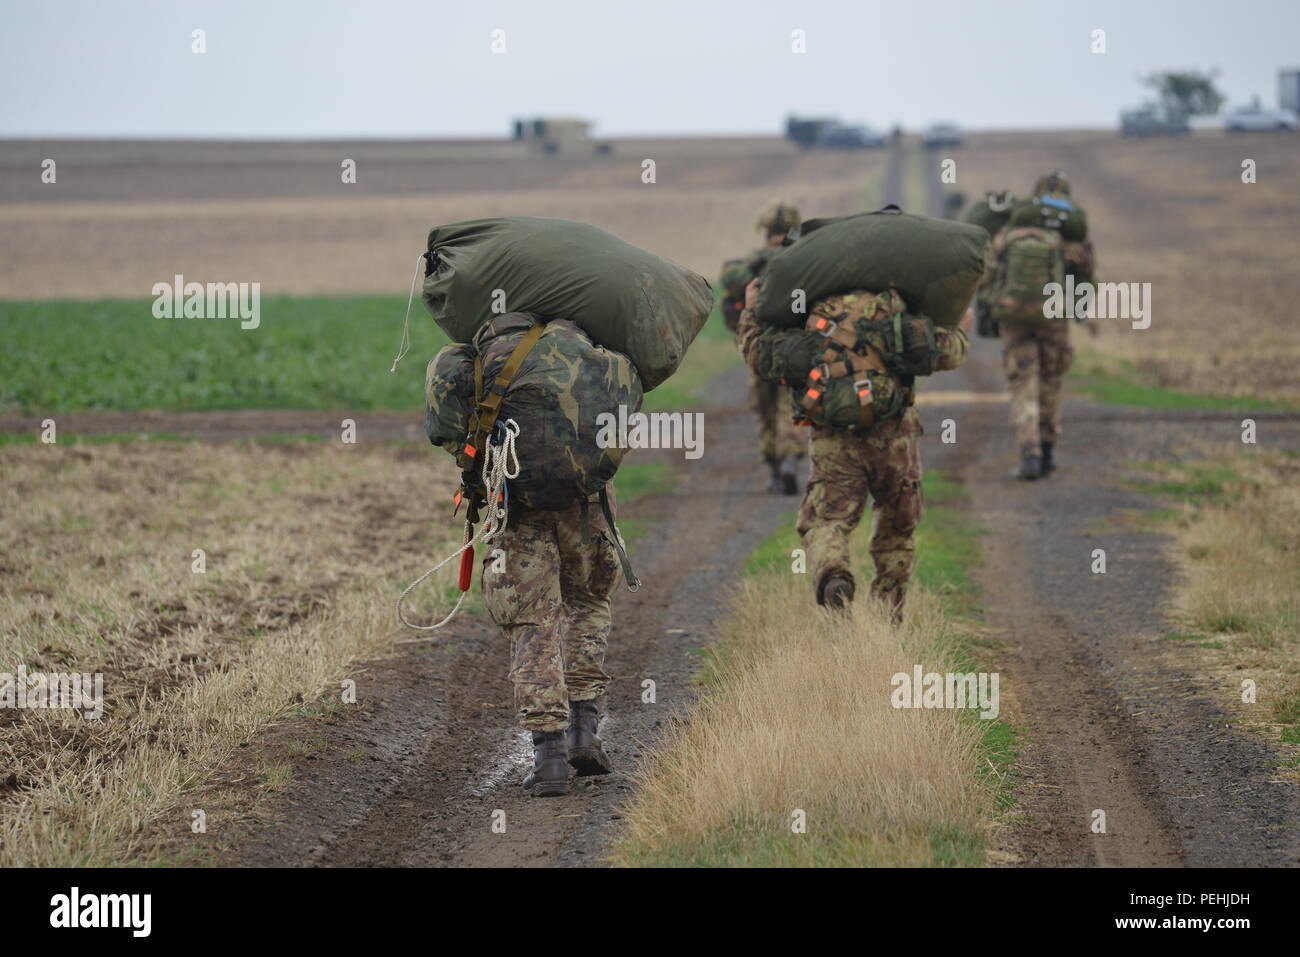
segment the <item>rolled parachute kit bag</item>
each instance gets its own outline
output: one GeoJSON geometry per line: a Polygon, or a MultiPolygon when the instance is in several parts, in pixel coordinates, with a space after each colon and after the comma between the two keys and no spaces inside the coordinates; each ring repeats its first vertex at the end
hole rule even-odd
{"type": "Polygon", "coordinates": [[[1008,222],[1015,200],[1009,191],[989,192],[984,199],[973,204],[961,216],[961,222],[980,226],[992,237],[996,236],[1008,222]]]}
{"type": "Polygon", "coordinates": [[[570,320],[596,344],[626,355],[635,365],[643,390],[651,391],[674,373],[713,309],[713,291],[704,277],[589,224],[535,217],[504,217],[447,224],[430,230],[424,261],[423,302],[441,329],[455,342],[469,343],[482,325],[494,317],[517,312],[570,320]]]}
{"type": "Polygon", "coordinates": [[[797,305],[856,290],[897,291],[909,313],[927,316],[935,325],[950,328],[959,324],[983,275],[989,234],[979,226],[902,213],[895,205],[879,211],[803,223],[801,239],[770,257],[761,282],[755,317],[761,325],[778,328],[803,327],[808,316],[797,305]]]}
{"type": "Polygon", "coordinates": [[[1033,227],[1053,230],[1059,233],[1064,241],[1081,242],[1088,238],[1087,214],[1065,194],[1045,194],[1015,204],[1012,208],[1007,223],[1008,228],[1033,227]]]}

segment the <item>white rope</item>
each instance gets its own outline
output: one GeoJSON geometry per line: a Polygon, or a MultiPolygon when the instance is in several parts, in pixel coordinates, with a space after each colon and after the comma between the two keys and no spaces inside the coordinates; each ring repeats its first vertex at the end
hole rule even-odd
{"type": "Polygon", "coordinates": [[[397,354],[390,369],[390,373],[396,372],[398,365],[408,352],[410,348],[409,325],[409,318],[413,300],[414,291],[420,270],[420,265],[426,255],[422,253],[417,261],[408,296],[408,303],[405,316],[402,336],[397,354]]]}
{"type": "MultiPolygon", "coordinates": [[[[508,516],[507,480],[517,478],[521,471],[515,442],[521,430],[515,420],[509,419],[503,423],[504,437],[499,445],[493,445],[490,435],[485,444],[482,473],[488,512],[476,534],[470,535],[472,525],[466,524],[467,541],[455,552],[428,570],[404,589],[396,602],[396,616],[403,625],[419,631],[433,631],[447,624],[459,611],[467,592],[462,592],[454,607],[443,619],[432,625],[421,625],[407,620],[402,609],[404,600],[411,591],[435,573],[476,544],[489,542],[507,525],[508,516]],[[513,460],[513,469],[508,465],[513,460]]],[[[418,642],[426,639],[402,639],[398,644],[418,642]]]]}

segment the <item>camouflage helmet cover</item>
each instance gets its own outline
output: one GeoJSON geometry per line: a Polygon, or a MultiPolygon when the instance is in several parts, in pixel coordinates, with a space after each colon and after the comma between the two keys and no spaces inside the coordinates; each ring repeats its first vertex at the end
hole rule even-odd
{"type": "Polygon", "coordinates": [[[764,209],[757,222],[757,228],[772,233],[789,233],[797,229],[800,223],[800,217],[797,208],[791,204],[779,200],[771,203],[764,209]]]}
{"type": "Polygon", "coordinates": [[[1068,196],[1070,192],[1070,183],[1062,171],[1058,169],[1039,178],[1034,185],[1033,196],[1037,197],[1050,193],[1068,196]]]}

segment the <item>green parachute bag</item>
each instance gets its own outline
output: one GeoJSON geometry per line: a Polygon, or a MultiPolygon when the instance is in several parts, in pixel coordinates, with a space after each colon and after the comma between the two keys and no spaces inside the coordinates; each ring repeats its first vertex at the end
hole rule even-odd
{"type": "Polygon", "coordinates": [[[698,274],[631,244],[606,231],[584,223],[532,217],[507,217],[460,222],[436,227],[429,233],[422,293],[424,304],[442,330],[455,342],[469,342],[484,323],[507,312],[526,312],[548,319],[569,319],[595,343],[624,355],[634,363],[644,390],[652,390],[673,374],[713,308],[710,284],[698,274]]]}
{"type": "Polygon", "coordinates": [[[1060,194],[1047,194],[1014,204],[1007,223],[1009,228],[1034,227],[1053,230],[1059,233],[1064,240],[1079,242],[1087,239],[1088,233],[1086,213],[1067,196],[1060,194]]]}
{"type": "Polygon", "coordinates": [[[902,296],[908,312],[926,315],[937,325],[950,328],[958,325],[982,277],[989,236],[980,226],[903,213],[891,205],[880,211],[830,219],[811,220],[803,225],[801,239],[771,256],[760,285],[756,316],[761,325],[780,328],[801,327],[807,315],[794,311],[800,301],[809,305],[823,298],[853,290],[884,292],[892,288],[902,296]]]}
{"type": "Polygon", "coordinates": [[[1015,200],[1008,192],[992,194],[969,207],[961,216],[961,222],[981,227],[993,238],[1007,225],[1015,200]]]}
{"type": "MultiPolygon", "coordinates": [[[[640,409],[643,394],[635,367],[625,355],[596,345],[572,321],[554,320],[546,323],[542,334],[507,387],[497,420],[499,427],[512,418],[520,428],[515,444],[520,469],[518,477],[506,481],[511,504],[528,509],[563,509],[598,493],[614,476],[626,450],[614,444],[601,448],[602,413],[617,415],[620,405],[630,414],[640,409]]],[[[490,385],[524,334],[537,321],[530,315],[512,314],[494,318],[470,344],[452,344],[443,348],[427,366],[425,425],[430,442],[460,457],[467,441],[475,393],[474,358],[481,355],[483,383],[490,385]]],[[[472,476],[479,492],[481,475],[472,476]]]]}
{"type": "Polygon", "coordinates": [[[1046,321],[1044,287],[1050,283],[1064,284],[1065,267],[1060,234],[1054,230],[1031,227],[1012,228],[1005,236],[998,281],[992,295],[990,318],[998,324],[1006,321],[1033,322],[1046,321]]]}

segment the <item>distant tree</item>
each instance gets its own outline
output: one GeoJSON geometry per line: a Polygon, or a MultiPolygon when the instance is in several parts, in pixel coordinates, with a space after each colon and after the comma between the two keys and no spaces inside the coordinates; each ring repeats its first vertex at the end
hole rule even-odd
{"type": "Polygon", "coordinates": [[[1204,73],[1193,71],[1169,71],[1155,73],[1143,78],[1144,85],[1153,88],[1166,108],[1184,116],[1209,115],[1217,113],[1224,101],[1224,96],[1216,87],[1214,81],[1217,69],[1204,73]]]}

